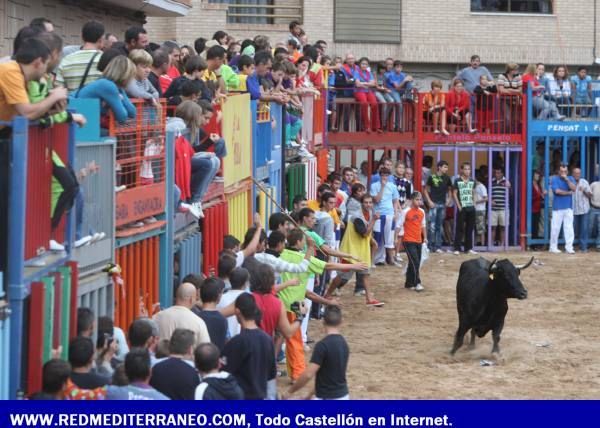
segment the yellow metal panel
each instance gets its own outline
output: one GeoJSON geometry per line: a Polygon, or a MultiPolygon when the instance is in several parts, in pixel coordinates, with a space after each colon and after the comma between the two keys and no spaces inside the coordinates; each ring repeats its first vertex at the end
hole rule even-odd
{"type": "Polygon", "coordinates": [[[224,166],[224,183],[225,187],[235,184],[252,175],[252,147],[251,106],[249,94],[230,96],[227,101],[223,105],[223,122],[222,124],[223,136],[228,146],[229,155],[223,158],[224,166]]]}
{"type": "Polygon", "coordinates": [[[239,193],[233,194],[227,197],[228,201],[229,232],[229,233],[241,241],[242,241],[246,232],[250,225],[249,218],[249,214],[250,190],[245,190],[239,193]]]}

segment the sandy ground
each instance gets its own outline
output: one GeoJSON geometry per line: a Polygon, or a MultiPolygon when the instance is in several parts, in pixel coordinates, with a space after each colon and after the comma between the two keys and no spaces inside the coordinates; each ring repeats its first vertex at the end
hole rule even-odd
{"type": "MultiPolygon", "coordinates": [[[[548,398],[600,398],[600,253],[577,254],[572,256],[543,253],[507,253],[484,256],[490,259],[507,257],[516,263],[524,263],[531,254],[537,256],[543,265],[533,265],[520,276],[529,293],[529,298],[523,301],[511,300],[502,336],[500,358],[491,356],[491,333],[478,341],[475,350],[469,351],[465,345],[453,358],[449,354],[457,323],[455,289],[460,264],[468,256],[432,255],[423,269],[421,278],[426,291],[418,293],[404,289],[404,279],[401,268],[387,267],[374,269],[372,277],[376,297],[387,304],[382,308],[366,308],[363,298],[353,296],[353,281],[343,288],[341,297],[345,318],[344,334],[352,351],[347,375],[352,398],[428,399],[489,398],[525,399],[548,398]],[[492,366],[481,366],[482,359],[494,361],[492,366]]],[[[309,335],[318,340],[323,334],[320,321],[311,321],[309,335]]]]}

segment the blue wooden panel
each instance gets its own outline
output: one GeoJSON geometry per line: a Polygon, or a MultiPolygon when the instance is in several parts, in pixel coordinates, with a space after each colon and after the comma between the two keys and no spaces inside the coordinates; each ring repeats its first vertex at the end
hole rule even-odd
{"type": "Polygon", "coordinates": [[[69,98],[68,109],[84,115],[87,121],[86,125],[82,127],[77,127],[75,135],[75,140],[78,142],[99,142],[101,137],[100,124],[100,101],[96,99],[69,98]]]}
{"type": "Polygon", "coordinates": [[[253,175],[255,179],[262,180],[268,178],[268,167],[271,156],[271,134],[272,126],[270,120],[257,121],[257,104],[253,100],[252,105],[252,116],[253,118],[252,125],[253,145],[252,143],[253,157],[253,175]]]}
{"type": "Polygon", "coordinates": [[[190,235],[189,235],[180,242],[179,259],[179,274],[180,280],[189,274],[199,274],[201,271],[200,257],[201,247],[201,235],[198,231],[190,235]]]}
{"type": "MultiPolygon", "coordinates": [[[[3,320],[0,319],[0,396],[0,400],[5,400],[9,399],[9,387],[10,359],[10,315],[3,320]]],[[[4,310],[8,306],[2,306],[9,303],[3,299],[7,297],[0,288],[0,310],[4,310]]],[[[0,274],[0,284],[3,284],[3,276],[1,271],[0,274]]]]}

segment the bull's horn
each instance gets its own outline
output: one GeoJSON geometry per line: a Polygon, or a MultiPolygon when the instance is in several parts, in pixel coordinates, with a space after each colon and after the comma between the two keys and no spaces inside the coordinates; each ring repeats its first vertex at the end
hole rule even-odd
{"type": "Polygon", "coordinates": [[[531,257],[531,258],[526,264],[522,265],[516,265],[515,268],[519,270],[523,270],[527,268],[532,264],[534,260],[534,256],[531,257]]]}
{"type": "Polygon", "coordinates": [[[493,260],[490,265],[488,270],[489,270],[490,273],[495,269],[495,265],[497,261],[497,258],[493,260]]]}

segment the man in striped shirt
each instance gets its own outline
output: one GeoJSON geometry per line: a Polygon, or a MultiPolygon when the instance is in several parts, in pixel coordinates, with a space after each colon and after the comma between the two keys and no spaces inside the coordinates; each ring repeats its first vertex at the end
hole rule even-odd
{"type": "Polygon", "coordinates": [[[492,237],[495,241],[496,235],[496,230],[499,229],[499,245],[504,247],[504,228],[508,226],[509,219],[508,200],[508,192],[510,191],[511,185],[509,181],[504,176],[501,168],[494,168],[494,177],[492,181],[492,208],[491,217],[492,237]]]}
{"type": "Polygon", "coordinates": [[[102,77],[102,73],[96,68],[102,54],[103,38],[105,29],[102,23],[95,21],[90,21],[83,25],[82,31],[83,47],[79,50],[64,57],[56,70],[56,77],[55,81],[57,85],[66,87],[69,93],[73,92],[86,85],[102,77]],[[84,81],[83,77],[91,61],[88,73],[84,81]]]}

